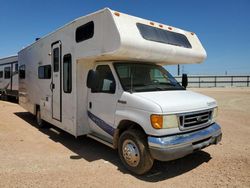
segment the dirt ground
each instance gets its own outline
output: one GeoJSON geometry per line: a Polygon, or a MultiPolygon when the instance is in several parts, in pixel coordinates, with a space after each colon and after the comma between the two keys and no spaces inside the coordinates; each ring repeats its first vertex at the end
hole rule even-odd
{"type": "Polygon", "coordinates": [[[116,152],[104,145],[85,137],[76,138],[64,132],[56,130],[52,128],[40,129],[36,129],[34,117],[16,104],[0,101],[0,187],[112,187],[209,187],[250,187],[250,88],[214,88],[210,89],[192,89],[198,92],[208,95],[217,99],[219,106],[219,112],[218,123],[222,126],[223,136],[222,142],[218,145],[206,148],[202,151],[193,154],[181,159],[169,162],[156,162],[152,170],[147,174],[143,176],[133,176],[123,167],[116,152]]]}

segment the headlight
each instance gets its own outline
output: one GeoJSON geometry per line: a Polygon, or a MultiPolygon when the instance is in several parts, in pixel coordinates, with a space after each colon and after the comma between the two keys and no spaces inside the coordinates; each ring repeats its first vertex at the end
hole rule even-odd
{"type": "Polygon", "coordinates": [[[151,115],[151,124],[153,128],[158,129],[162,129],[177,128],[178,126],[178,119],[176,115],[151,115]]]}
{"type": "Polygon", "coordinates": [[[212,115],[212,121],[214,122],[216,119],[218,115],[218,107],[214,108],[212,115]]]}

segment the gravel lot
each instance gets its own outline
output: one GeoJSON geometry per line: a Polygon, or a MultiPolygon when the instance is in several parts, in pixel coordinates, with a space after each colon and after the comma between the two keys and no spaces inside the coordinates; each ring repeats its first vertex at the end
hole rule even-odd
{"type": "Polygon", "coordinates": [[[210,89],[192,89],[212,97],[216,98],[219,104],[219,114],[218,123],[222,126],[223,136],[223,140],[219,145],[210,147],[181,159],[169,162],[156,162],[151,172],[143,176],[134,176],[128,173],[121,163],[116,152],[109,148],[95,141],[85,137],[75,138],[67,133],[50,128],[40,130],[36,128],[34,118],[17,104],[0,101],[0,187],[112,187],[209,187],[250,187],[250,88],[214,88],[210,89]]]}

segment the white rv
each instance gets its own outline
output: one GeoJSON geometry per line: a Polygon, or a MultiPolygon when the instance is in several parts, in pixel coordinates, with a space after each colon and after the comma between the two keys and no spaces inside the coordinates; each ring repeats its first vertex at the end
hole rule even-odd
{"type": "Polygon", "coordinates": [[[7,99],[5,98],[11,97],[17,99],[18,97],[18,59],[17,55],[13,55],[15,56],[11,56],[3,58],[0,59],[0,95],[2,99],[7,99]]]}
{"type": "Polygon", "coordinates": [[[161,66],[172,64],[201,63],[206,57],[206,53],[195,33],[159,23],[150,21],[111,10],[107,8],[77,19],[42,38],[19,52],[18,59],[20,65],[19,96],[20,105],[36,116],[38,126],[43,126],[44,120],[66,131],[75,136],[86,135],[118,150],[122,162],[129,170],[137,174],[144,174],[152,167],[154,160],[168,161],[180,158],[212,144],[217,144],[221,139],[221,128],[215,121],[217,113],[217,104],[214,99],[191,91],[186,90],[187,76],[183,75],[183,87],[161,66]]]}

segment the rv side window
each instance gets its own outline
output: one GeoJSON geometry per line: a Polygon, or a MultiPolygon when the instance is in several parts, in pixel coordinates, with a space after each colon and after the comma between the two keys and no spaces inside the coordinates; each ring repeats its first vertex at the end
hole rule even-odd
{"type": "Polygon", "coordinates": [[[93,93],[100,93],[98,92],[105,93],[115,93],[116,83],[110,68],[108,65],[99,65],[98,67],[97,65],[96,71],[98,76],[97,83],[95,88],[90,91],[93,93]]]}
{"type": "Polygon", "coordinates": [[[38,69],[38,78],[41,79],[50,79],[51,77],[51,65],[47,65],[43,66],[39,66],[38,69]]]}
{"type": "Polygon", "coordinates": [[[4,77],[3,76],[3,71],[0,71],[0,78],[4,77]]]}
{"type": "Polygon", "coordinates": [[[4,70],[4,77],[5,79],[9,79],[11,76],[11,74],[10,67],[5,67],[4,70]]]}
{"type": "Polygon", "coordinates": [[[21,65],[19,68],[19,78],[21,79],[25,79],[25,65],[21,65]]]}
{"type": "Polygon", "coordinates": [[[65,93],[71,93],[72,89],[72,59],[71,54],[66,54],[68,55],[64,55],[63,60],[63,89],[65,93]]]}
{"type": "Polygon", "coordinates": [[[54,72],[58,72],[59,70],[59,48],[55,48],[54,50],[53,48],[53,58],[54,72]]]}
{"type": "Polygon", "coordinates": [[[93,37],[94,33],[94,22],[92,21],[90,22],[89,22],[77,28],[75,34],[75,39],[77,43],[87,40],[93,37]]]}
{"type": "Polygon", "coordinates": [[[137,27],[142,37],[146,40],[157,42],[179,46],[187,48],[192,48],[192,47],[187,38],[185,35],[178,33],[154,27],[139,23],[136,23],[137,27]]]}

